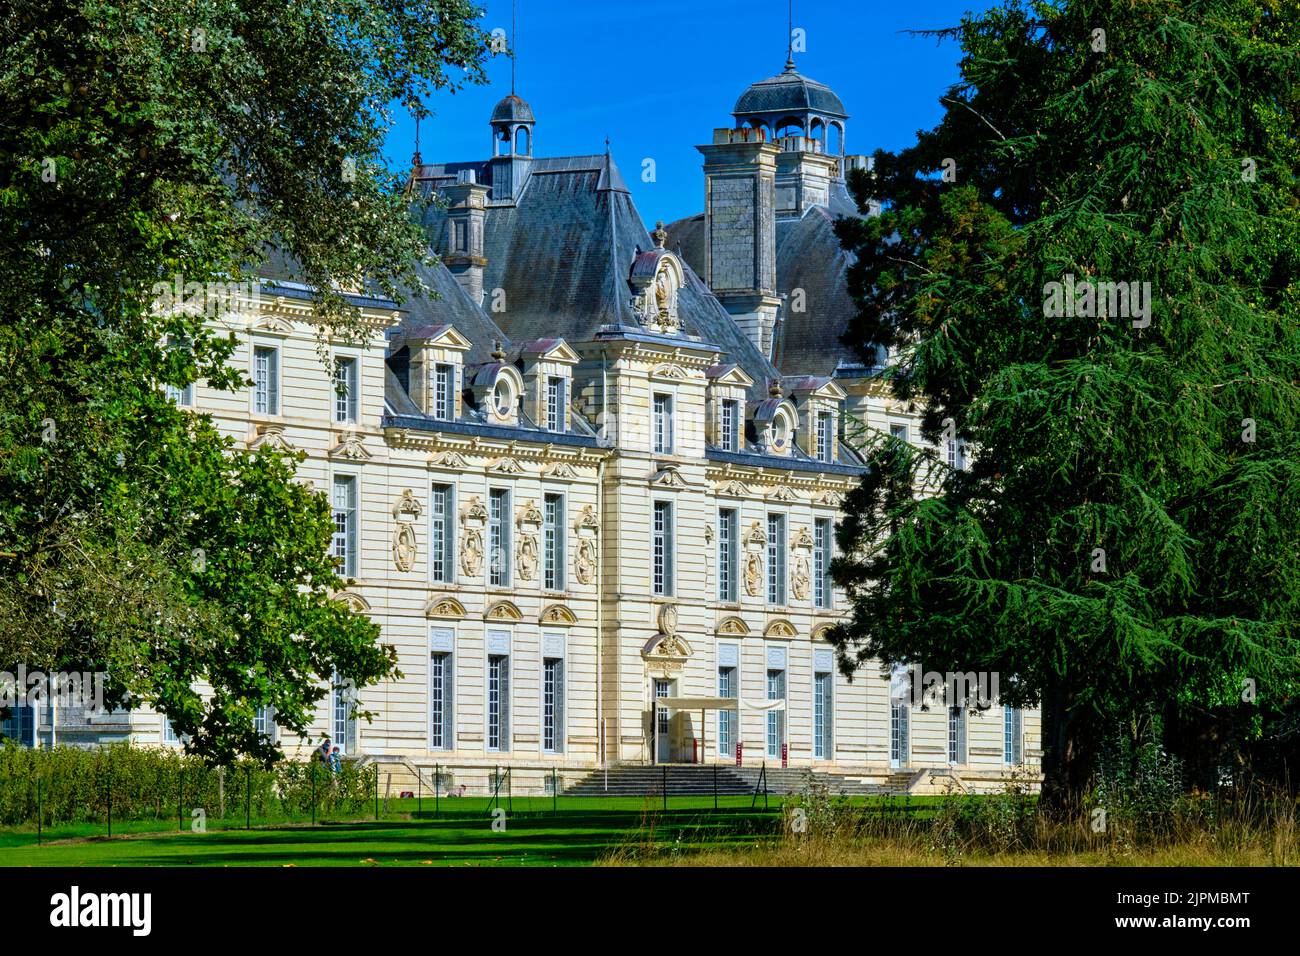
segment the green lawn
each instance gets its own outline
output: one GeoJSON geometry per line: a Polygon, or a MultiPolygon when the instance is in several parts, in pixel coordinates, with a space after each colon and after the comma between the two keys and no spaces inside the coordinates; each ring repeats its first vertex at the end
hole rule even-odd
{"type": "Polygon", "coordinates": [[[253,823],[253,829],[244,829],[244,819],[209,820],[208,833],[181,831],[175,820],[116,822],[110,839],[103,824],[64,825],[45,832],[39,845],[34,829],[0,831],[0,866],[217,866],[240,865],[286,866],[425,865],[586,865],[629,845],[679,846],[683,849],[727,846],[779,828],[779,799],[771,799],[765,813],[761,797],[753,811],[750,797],[721,797],[715,814],[712,798],[671,798],[666,813],[659,798],[563,798],[556,813],[549,798],[516,798],[506,816],[504,832],[494,832],[486,798],[443,799],[436,819],[431,799],[418,814],[415,800],[393,801],[382,818],[341,821],[253,823]]]}

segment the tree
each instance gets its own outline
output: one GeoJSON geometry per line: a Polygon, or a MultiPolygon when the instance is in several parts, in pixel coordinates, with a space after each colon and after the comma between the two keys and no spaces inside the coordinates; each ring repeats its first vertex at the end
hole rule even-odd
{"type": "Polygon", "coordinates": [[[83,0],[57,5],[15,0],[0,15],[0,255],[0,491],[0,659],[46,668],[107,668],[111,701],[145,701],[162,709],[194,750],[216,761],[243,751],[271,758],[276,750],[254,733],[254,708],[271,704],[279,724],[301,733],[335,671],[361,686],[395,674],[394,653],[377,644],[378,628],[330,597],[344,586],[328,556],[329,512],[323,497],[294,482],[292,459],[236,451],[205,418],[179,410],[162,391],[196,382],[234,391],[249,384],[227,361],[235,342],[199,311],[155,309],[158,283],[246,282],[267,260],[295,262],[296,275],[315,287],[323,334],[352,336],[360,326],[339,290],[364,284],[392,295],[410,285],[428,247],[409,216],[403,171],[389,171],[380,154],[392,104],[417,105],[432,90],[481,81],[489,39],[474,22],[479,12],[466,0],[268,0],[83,0]]]}
{"type": "Polygon", "coordinates": [[[1101,740],[1121,721],[1153,716],[1175,749],[1189,738],[1167,732],[1175,724],[1205,728],[1285,710],[1300,680],[1300,187],[1300,13],[1294,0],[1137,3],[1115,0],[1071,0],[1059,3],[1007,3],[942,34],[961,45],[960,80],[943,96],[943,120],[900,154],[876,153],[874,169],[851,180],[857,201],[882,200],[883,215],[839,223],[840,241],[857,256],[848,281],[860,309],[845,340],[869,356],[886,346],[895,358],[886,376],[895,396],[923,409],[922,434],[930,444],[954,438],[973,452],[969,470],[948,469],[939,456],[880,438],[869,449],[872,472],[847,503],[834,574],[853,600],[851,618],[835,638],[848,671],[872,657],[934,669],[997,672],[1005,701],[1043,707],[1045,808],[1065,813],[1085,795],[1101,740]]]}

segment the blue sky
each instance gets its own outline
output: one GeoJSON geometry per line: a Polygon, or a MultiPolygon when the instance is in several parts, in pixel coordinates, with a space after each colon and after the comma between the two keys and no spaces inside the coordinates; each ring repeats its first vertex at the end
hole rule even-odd
{"type": "MultiPolygon", "coordinates": [[[[713,128],[733,125],[730,110],[747,85],[780,72],[786,59],[786,0],[562,0],[518,0],[517,93],[530,103],[537,118],[534,152],[539,157],[603,153],[606,136],[647,226],[699,212],[703,207],[703,180],[697,144],[710,142],[713,128]],[[642,181],[643,160],[655,160],[655,182],[642,181]]],[[[835,89],[849,111],[845,144],[850,154],[901,148],[913,142],[917,130],[932,127],[940,116],[938,98],[956,78],[957,45],[904,32],[956,25],[963,11],[993,6],[988,0],[929,0],[925,4],[796,0],[793,25],[805,31],[807,50],[794,56],[800,72],[835,89]]],[[[421,126],[421,152],[426,162],[486,159],[492,150],[488,120],[493,104],[511,90],[510,58],[498,55],[489,66],[489,85],[438,95],[426,104],[436,114],[421,126]]],[[[414,123],[401,111],[388,139],[388,157],[396,168],[406,167],[413,151],[414,123]]],[[[485,2],[484,28],[510,30],[510,0],[485,2]]]]}

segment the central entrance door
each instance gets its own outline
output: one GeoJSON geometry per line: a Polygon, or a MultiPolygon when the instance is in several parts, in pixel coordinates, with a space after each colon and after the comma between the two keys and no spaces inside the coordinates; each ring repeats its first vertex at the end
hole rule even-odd
{"type": "Polygon", "coordinates": [[[654,721],[656,744],[656,763],[670,763],[671,746],[670,729],[670,715],[668,710],[658,705],[658,699],[672,697],[672,680],[660,678],[655,680],[654,689],[654,695],[656,699],[654,721]]]}

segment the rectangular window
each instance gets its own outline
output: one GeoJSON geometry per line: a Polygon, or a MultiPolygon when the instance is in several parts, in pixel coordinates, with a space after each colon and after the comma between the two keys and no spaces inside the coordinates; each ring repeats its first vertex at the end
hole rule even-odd
{"type": "MultiPolygon", "coordinates": [[[[718,753],[722,756],[732,756],[736,742],[736,724],[737,710],[718,710],[718,753]]],[[[736,698],[738,683],[736,666],[718,666],[718,696],[722,698],[736,698]]]]}
{"type": "Polygon", "coordinates": [[[828,759],[832,749],[833,681],[833,674],[820,672],[814,675],[814,757],[818,759],[828,759]]]}
{"type": "Polygon", "coordinates": [[[899,699],[891,699],[890,748],[891,767],[906,767],[910,761],[909,750],[909,710],[906,701],[899,699]]]}
{"type": "Polygon", "coordinates": [[[166,743],[178,743],[179,740],[174,727],[170,719],[164,716],[163,719],[163,741],[166,743]]]}
{"type": "Polygon", "coordinates": [[[961,764],[966,762],[966,708],[961,706],[951,706],[949,710],[948,729],[948,760],[950,764],[961,764]]]}
{"type": "Polygon", "coordinates": [[[656,501],[653,507],[652,575],[654,594],[660,596],[670,596],[674,593],[673,570],[673,507],[671,503],[656,501]]]}
{"type": "Polygon", "coordinates": [[[254,382],[254,411],[259,414],[276,415],[280,414],[279,403],[279,352],[277,348],[268,346],[256,346],[254,350],[253,376],[254,382]]]}
{"type": "Polygon", "coordinates": [[[454,549],[455,532],[454,511],[454,485],[434,484],[431,489],[430,506],[429,557],[430,581],[437,583],[455,583],[454,549]]]}
{"type": "Polygon", "coordinates": [[[510,491],[502,489],[491,489],[489,495],[490,500],[489,513],[489,582],[491,586],[507,587],[510,583],[510,526],[509,522],[510,502],[510,491]]]}
{"type": "Polygon", "coordinates": [[[547,379],[546,412],[546,429],[553,432],[564,431],[565,380],[563,377],[553,376],[547,379]]]}
{"type": "Polygon", "coordinates": [[[831,412],[818,412],[816,419],[816,449],[818,461],[831,462],[833,458],[833,417],[831,412]]]}
{"type": "Polygon", "coordinates": [[[336,358],[334,382],[334,422],[339,423],[357,423],[359,416],[359,361],[356,357],[336,358]]]}
{"type": "Polygon", "coordinates": [[[334,521],[333,556],[337,559],[340,575],[351,578],[358,577],[357,512],[357,478],[350,475],[336,475],[333,480],[333,517],[334,521]]]}
{"type": "Polygon", "coordinates": [[[487,704],[487,748],[492,751],[509,751],[510,670],[510,657],[506,654],[495,654],[488,657],[487,704]]]}
{"type": "MultiPolygon", "coordinates": [[[[775,709],[767,711],[767,756],[771,759],[780,758],[782,745],[784,744],[784,711],[775,709]]],[[[768,669],[767,674],[767,699],[771,701],[784,700],[786,676],[784,669],[768,669]]]]}
{"type": "Polygon", "coordinates": [[[720,437],[723,450],[734,452],[739,450],[739,404],[737,400],[729,399],[721,401],[721,422],[720,437]]]}
{"type": "Polygon", "coordinates": [[[768,604],[784,605],[786,601],[786,540],[784,515],[768,515],[768,604]]]}
{"type": "Polygon", "coordinates": [[[1003,757],[1004,763],[1012,765],[1019,765],[1023,763],[1023,718],[1021,709],[1004,706],[1004,752],[1003,757]]]}
{"type": "Polygon", "coordinates": [[[557,753],[563,751],[564,725],[564,661],[560,658],[546,658],[543,663],[543,750],[549,753],[557,753]]]}
{"type": "Polygon", "coordinates": [[[819,518],[814,522],[814,589],[815,607],[823,609],[832,608],[832,584],[830,576],[832,524],[831,519],[819,518]]]}
{"type": "MultiPolygon", "coordinates": [[[[165,385],[165,393],[168,399],[178,406],[193,406],[194,400],[193,383],[180,387],[169,385],[165,385]]],[[[169,337],[167,344],[168,351],[182,348],[189,352],[189,339],[169,337]]]]}
{"type": "Polygon", "coordinates": [[[894,438],[904,442],[908,441],[908,429],[906,424],[890,424],[890,435],[894,438]]]}
{"type": "MultiPolygon", "coordinates": [[[[430,656],[429,673],[429,746],[431,750],[454,750],[453,722],[454,704],[453,657],[450,651],[433,651],[430,656]]],[[[445,642],[450,643],[450,632],[438,635],[445,642]]]]}
{"type": "Polygon", "coordinates": [[[718,601],[730,603],[738,602],[738,513],[736,509],[720,509],[718,521],[718,601]]]}
{"type": "Polygon", "coordinates": [[[468,246],[467,231],[468,223],[463,220],[453,220],[454,234],[454,251],[460,252],[464,252],[468,251],[468,246]]]}
{"type": "Polygon", "coordinates": [[[543,544],[544,572],[543,587],[548,590],[561,591],[565,589],[565,511],[563,494],[546,494],[544,500],[543,544]]]}
{"type": "Polygon", "coordinates": [[[446,421],[453,419],[455,412],[455,369],[453,365],[447,364],[436,364],[434,371],[434,399],[433,418],[446,421]]]}
{"type": "Polygon", "coordinates": [[[653,433],[653,451],[657,454],[673,454],[672,395],[656,393],[653,397],[652,425],[653,433]]]}
{"type": "Polygon", "coordinates": [[[255,730],[258,735],[271,741],[275,741],[275,724],[273,714],[273,708],[269,705],[261,705],[255,712],[255,730]]]}
{"type": "Polygon", "coordinates": [[[355,729],[355,721],[353,717],[353,704],[350,684],[344,682],[336,671],[332,678],[331,725],[331,744],[339,748],[340,754],[346,755],[354,752],[356,748],[355,729]]]}
{"type": "Polygon", "coordinates": [[[949,467],[955,470],[964,470],[966,466],[965,459],[965,448],[956,440],[948,440],[946,443],[946,453],[947,463],[949,467]]]}
{"type": "MultiPolygon", "coordinates": [[[[0,738],[13,741],[23,746],[34,747],[36,743],[37,731],[36,707],[32,704],[15,704],[8,707],[8,716],[0,720],[0,738]]],[[[25,692],[27,688],[15,689],[15,693],[25,692]]]]}

